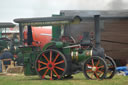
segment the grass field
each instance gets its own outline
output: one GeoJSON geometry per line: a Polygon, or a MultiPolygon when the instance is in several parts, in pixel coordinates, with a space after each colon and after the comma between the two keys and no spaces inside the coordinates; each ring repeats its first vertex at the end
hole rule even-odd
{"type": "Polygon", "coordinates": [[[40,80],[38,76],[26,76],[22,75],[10,76],[0,76],[0,85],[128,85],[128,76],[116,76],[112,79],[108,80],[89,80],[85,79],[85,78],[82,73],[81,73],[74,75],[74,78],[73,79],[65,80],[51,80],[53,81],[45,80],[40,80]]]}

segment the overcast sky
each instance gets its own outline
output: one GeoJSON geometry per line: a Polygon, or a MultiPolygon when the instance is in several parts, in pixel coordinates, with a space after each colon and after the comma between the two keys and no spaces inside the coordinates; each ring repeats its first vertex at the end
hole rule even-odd
{"type": "Polygon", "coordinates": [[[51,16],[53,14],[59,14],[59,11],[62,10],[124,10],[128,9],[128,0],[0,0],[0,22],[5,22],[5,21],[9,22],[10,21],[12,22],[13,19],[17,18],[36,17],[42,17],[46,16],[44,17],[51,16]]]}

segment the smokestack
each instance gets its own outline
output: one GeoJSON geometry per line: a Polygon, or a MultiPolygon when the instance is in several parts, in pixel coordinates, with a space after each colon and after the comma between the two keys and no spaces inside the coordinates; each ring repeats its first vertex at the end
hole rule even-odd
{"type": "Polygon", "coordinates": [[[96,43],[95,47],[97,48],[100,48],[101,35],[100,24],[100,15],[94,15],[95,27],[95,42],[96,40],[95,45],[96,43]]]}

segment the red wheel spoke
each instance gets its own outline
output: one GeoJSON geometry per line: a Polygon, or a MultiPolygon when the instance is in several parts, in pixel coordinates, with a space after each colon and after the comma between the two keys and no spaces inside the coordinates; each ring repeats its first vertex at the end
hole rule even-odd
{"type": "Polygon", "coordinates": [[[49,70],[50,69],[47,69],[42,77],[43,79],[47,73],[49,70]]]}
{"type": "Polygon", "coordinates": [[[92,64],[94,67],[94,60],[92,58],[91,62],[92,60],[92,64]]]}
{"type": "Polygon", "coordinates": [[[99,76],[100,78],[100,75],[104,73],[104,72],[98,70],[97,72],[100,72],[99,76]]]}
{"type": "Polygon", "coordinates": [[[99,59],[96,65],[97,67],[99,65],[100,61],[99,59]]]}
{"type": "Polygon", "coordinates": [[[57,72],[56,73],[55,69],[53,69],[54,72],[59,79],[59,76],[57,72]]]}
{"type": "Polygon", "coordinates": [[[64,71],[64,69],[57,66],[54,67],[60,70],[64,71]]]}
{"type": "Polygon", "coordinates": [[[99,77],[95,71],[94,74],[95,74],[97,79],[99,79],[99,77]]]}
{"type": "Polygon", "coordinates": [[[93,79],[94,73],[94,71],[91,76],[91,79],[93,79]]]}
{"type": "Polygon", "coordinates": [[[97,70],[97,72],[104,73],[103,71],[97,70]]]}
{"type": "Polygon", "coordinates": [[[100,73],[99,76],[100,77],[102,73],[100,73]]]}
{"type": "Polygon", "coordinates": [[[86,64],[86,66],[93,67],[92,65],[86,64]]]}
{"type": "Polygon", "coordinates": [[[42,61],[38,60],[38,64],[39,63],[46,65],[48,64],[42,61]]]}
{"type": "Polygon", "coordinates": [[[47,68],[48,67],[44,67],[42,68],[38,68],[38,71],[40,71],[47,68]]]}
{"type": "Polygon", "coordinates": [[[47,61],[48,63],[49,61],[47,57],[46,57],[44,53],[43,52],[43,56],[47,61]]]}
{"type": "Polygon", "coordinates": [[[50,62],[52,62],[52,51],[50,51],[50,62]]]}
{"type": "Polygon", "coordinates": [[[51,75],[50,81],[51,79],[52,81],[52,69],[51,72],[50,76],[51,75]]]}
{"type": "Polygon", "coordinates": [[[100,68],[104,68],[104,65],[100,66],[99,65],[98,70],[100,68]]]}
{"type": "Polygon", "coordinates": [[[64,63],[64,60],[63,60],[61,61],[60,61],[54,64],[55,65],[59,64],[64,63]]]}
{"type": "Polygon", "coordinates": [[[85,71],[87,72],[92,72],[92,69],[88,70],[85,71]]]}
{"type": "Polygon", "coordinates": [[[55,58],[53,62],[54,64],[57,58],[58,58],[60,54],[58,53],[55,58]]]}
{"type": "Polygon", "coordinates": [[[97,70],[97,72],[100,72],[99,76],[100,78],[100,75],[104,73],[103,71],[97,70]]]}

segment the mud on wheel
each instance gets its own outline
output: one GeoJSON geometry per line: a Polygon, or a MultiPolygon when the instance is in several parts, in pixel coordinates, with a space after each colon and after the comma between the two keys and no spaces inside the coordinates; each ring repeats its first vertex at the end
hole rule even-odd
{"type": "Polygon", "coordinates": [[[106,55],[105,60],[106,61],[108,68],[107,73],[105,78],[108,79],[109,79],[113,78],[116,72],[116,66],[115,62],[111,57],[107,56],[106,55]]]}
{"type": "Polygon", "coordinates": [[[94,79],[92,80],[99,79],[104,79],[106,75],[107,69],[107,65],[104,59],[99,57],[90,57],[89,59],[84,62],[83,71],[84,74],[87,79],[94,79]]]}
{"type": "Polygon", "coordinates": [[[64,75],[67,69],[67,61],[65,57],[60,51],[51,49],[49,49],[41,53],[41,55],[37,57],[35,64],[35,66],[37,73],[40,77],[42,79],[51,79],[49,80],[57,79],[61,79],[64,75]]]}

